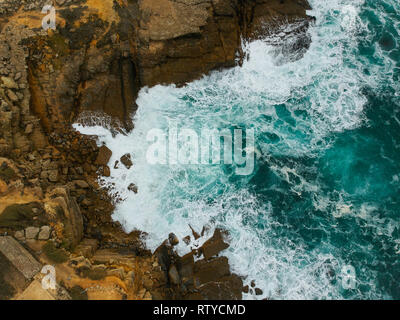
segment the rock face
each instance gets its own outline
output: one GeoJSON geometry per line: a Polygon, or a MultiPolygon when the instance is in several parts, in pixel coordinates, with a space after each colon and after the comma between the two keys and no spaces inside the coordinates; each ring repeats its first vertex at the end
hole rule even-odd
{"type": "MultiPolygon", "coordinates": [[[[19,102],[24,105],[24,114],[28,115],[29,101],[33,112],[39,119],[45,131],[49,132],[75,120],[93,123],[100,122],[99,116],[110,115],[109,123],[114,126],[132,127],[131,116],[136,109],[135,100],[140,87],[174,83],[181,85],[198,78],[212,70],[235,66],[243,57],[240,48],[242,39],[260,38],[278,31],[284,38],[289,31],[281,29],[289,24],[295,25],[289,33],[303,34],[297,46],[307,46],[306,34],[307,26],[312,19],[305,14],[309,6],[306,0],[206,0],[202,1],[184,0],[157,0],[116,1],[80,0],[74,1],[56,2],[57,28],[53,31],[46,32],[40,28],[40,22],[43,17],[38,6],[21,5],[24,10],[5,20],[0,18],[6,45],[2,50],[5,58],[19,67],[11,77],[5,71],[1,79],[5,89],[2,94],[9,107],[19,102]],[[25,25],[19,23],[23,18],[25,25]]],[[[35,136],[36,144],[44,143],[44,138],[33,122],[28,131],[35,136]]],[[[18,138],[18,143],[27,148],[24,136],[18,138]]]]}

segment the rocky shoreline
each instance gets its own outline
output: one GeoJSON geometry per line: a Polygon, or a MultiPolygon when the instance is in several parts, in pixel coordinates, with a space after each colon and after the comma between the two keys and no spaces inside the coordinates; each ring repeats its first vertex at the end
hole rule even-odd
{"type": "MultiPolygon", "coordinates": [[[[202,1],[146,0],[55,0],[57,29],[44,31],[41,27],[42,7],[52,1],[38,0],[5,0],[0,6],[0,299],[242,299],[242,292],[263,295],[255,284],[244,289],[241,277],[231,273],[227,258],[218,255],[227,247],[224,231],[219,230],[201,247],[180,258],[173,249],[179,240],[173,234],[152,254],[141,242],[142,232],[125,233],[119,224],[112,221],[113,201],[97,182],[98,176],[111,174],[108,165],[111,154],[107,148],[97,146],[95,137],[82,136],[71,127],[72,122],[95,124],[100,120],[112,130],[132,130],[131,120],[136,108],[135,101],[140,88],[160,84],[182,85],[214,70],[235,66],[244,58],[240,50],[242,39],[255,39],[278,33],[282,50],[296,50],[300,54],[309,46],[308,25],[313,19],[305,14],[309,6],[306,0],[206,0],[202,1]],[[40,284],[43,274],[39,271],[46,264],[55,265],[57,276],[57,290],[44,290],[40,284]],[[284,41],[295,33],[295,41],[284,41]],[[23,257],[24,265],[16,257],[23,257]]],[[[132,165],[128,155],[119,161],[127,167],[132,165]]],[[[132,185],[131,192],[138,192],[137,186],[132,185]]],[[[200,237],[193,229],[192,238],[200,237]]]]}

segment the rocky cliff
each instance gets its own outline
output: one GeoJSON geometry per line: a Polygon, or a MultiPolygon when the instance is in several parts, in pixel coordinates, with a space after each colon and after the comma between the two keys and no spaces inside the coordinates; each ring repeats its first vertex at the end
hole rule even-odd
{"type": "MultiPolygon", "coordinates": [[[[70,128],[75,120],[87,123],[99,121],[113,129],[131,129],[136,97],[141,87],[162,84],[183,85],[213,70],[238,65],[244,57],[240,49],[242,40],[261,39],[268,35],[279,35],[272,44],[301,53],[310,44],[307,29],[312,18],[306,15],[308,4],[306,0],[65,0],[55,0],[56,29],[42,29],[43,5],[53,2],[45,0],[2,0],[0,4],[0,233],[14,236],[32,256],[42,264],[55,263],[60,277],[59,285],[76,297],[103,298],[241,298],[241,278],[230,273],[227,259],[216,256],[224,247],[218,234],[208,244],[216,253],[196,263],[193,258],[199,248],[183,258],[173,252],[174,240],[164,243],[153,255],[142,246],[139,231],[127,235],[111,219],[113,205],[106,192],[97,185],[97,175],[109,175],[108,161],[111,156],[105,147],[99,148],[92,137],[84,137],[70,128]]],[[[20,280],[14,289],[10,279],[0,274],[0,298],[9,298],[22,292],[33,278],[20,280]]],[[[7,238],[0,250],[0,263],[18,271],[7,256],[13,250],[23,250],[7,238]]],[[[61,297],[67,296],[63,290],[61,297]]]]}

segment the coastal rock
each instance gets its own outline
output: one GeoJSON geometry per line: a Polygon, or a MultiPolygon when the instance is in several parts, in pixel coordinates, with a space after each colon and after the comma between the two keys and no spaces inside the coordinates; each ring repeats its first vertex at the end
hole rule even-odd
{"type": "Polygon", "coordinates": [[[87,189],[89,188],[89,184],[86,181],[82,180],[78,180],[74,181],[74,184],[79,188],[83,189],[87,189]]]}
{"type": "Polygon", "coordinates": [[[108,163],[112,155],[112,151],[108,148],[106,146],[102,146],[99,148],[99,152],[95,163],[101,166],[106,166],[108,163]]]}
{"type": "Polygon", "coordinates": [[[128,186],[128,190],[133,192],[137,194],[138,192],[138,187],[133,183],[132,183],[128,186]]]}
{"type": "Polygon", "coordinates": [[[200,250],[203,254],[205,259],[209,259],[214,256],[218,254],[222,251],[229,247],[229,245],[225,242],[223,237],[223,233],[220,229],[216,229],[213,236],[208,240],[204,243],[200,250]]]}
{"type": "MultiPolygon", "coordinates": [[[[306,14],[306,0],[248,0],[211,0],[109,1],[87,0],[71,1],[57,0],[57,29],[45,32],[36,24],[42,20],[41,2],[23,1],[17,5],[12,1],[3,1],[0,5],[0,154],[7,160],[0,159],[0,231],[25,241],[24,229],[28,227],[27,238],[46,241],[54,251],[85,256],[73,267],[63,263],[61,267],[74,268],[66,278],[63,272],[56,273],[68,290],[90,299],[137,299],[137,291],[141,292],[140,299],[212,299],[236,299],[241,297],[242,284],[240,278],[230,273],[228,262],[216,257],[228,245],[217,237],[205,243],[201,250],[205,258],[194,263],[194,256],[201,259],[196,250],[181,258],[173,249],[178,239],[166,240],[153,255],[141,242],[143,234],[139,231],[125,235],[121,226],[112,220],[113,203],[106,191],[96,187],[97,173],[109,176],[108,164],[113,153],[106,146],[98,148],[95,136],[84,136],[70,127],[72,123],[100,125],[110,128],[112,134],[132,129],[132,117],[137,107],[135,101],[140,88],[160,84],[183,85],[212,71],[237,65],[245,58],[241,50],[241,40],[260,38],[291,23],[293,32],[304,35],[287,50],[300,50],[308,45],[307,25],[311,20],[306,14]],[[106,275],[115,275],[110,282],[106,275]],[[95,280],[86,277],[88,271],[95,280]]],[[[45,297],[38,290],[40,282],[30,282],[41,266],[34,256],[43,242],[27,240],[26,245],[32,245],[32,255],[12,240],[0,238],[0,281],[11,288],[0,292],[0,299],[9,299],[28,288],[23,297],[45,297]]],[[[285,32],[278,42],[270,45],[281,45],[289,35],[285,32]]],[[[132,166],[132,159],[120,159],[127,168],[132,166]]],[[[137,187],[132,183],[129,190],[138,193],[137,187]]],[[[201,236],[193,230],[194,240],[201,236]]]]}
{"type": "Polygon", "coordinates": [[[168,274],[170,280],[172,284],[177,285],[180,283],[180,278],[179,274],[175,265],[171,265],[169,269],[168,274]]]}
{"type": "Polygon", "coordinates": [[[170,233],[168,239],[171,246],[177,246],[175,245],[179,244],[179,240],[177,236],[173,233],[170,233]]]}
{"type": "Polygon", "coordinates": [[[131,159],[131,155],[129,154],[125,154],[124,156],[120,158],[121,163],[123,163],[126,168],[129,169],[131,168],[133,164],[131,159]]]}

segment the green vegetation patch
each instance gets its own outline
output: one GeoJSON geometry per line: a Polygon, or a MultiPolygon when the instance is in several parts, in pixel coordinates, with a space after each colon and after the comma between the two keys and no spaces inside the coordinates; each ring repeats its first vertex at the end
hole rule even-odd
{"type": "Polygon", "coordinates": [[[57,264],[63,263],[67,261],[68,260],[68,256],[65,250],[57,248],[54,243],[53,241],[49,241],[43,246],[42,250],[51,261],[57,264]]]}
{"type": "Polygon", "coordinates": [[[104,279],[107,275],[107,271],[103,269],[91,269],[87,267],[82,267],[77,270],[77,271],[80,277],[92,279],[90,280],[100,280],[104,279]]]}
{"type": "Polygon", "coordinates": [[[28,204],[14,204],[7,207],[3,211],[0,215],[0,227],[11,228],[24,228],[30,226],[37,226],[41,225],[47,221],[43,216],[34,221],[33,217],[37,214],[33,213],[35,208],[40,210],[40,205],[37,203],[30,203],[28,204]]]}
{"type": "Polygon", "coordinates": [[[0,179],[1,179],[8,183],[9,182],[13,180],[13,179],[17,177],[17,176],[13,169],[8,166],[4,163],[1,165],[0,166],[0,179]]]}
{"type": "Polygon", "coordinates": [[[73,300],[88,300],[88,296],[86,291],[81,287],[77,285],[68,290],[70,295],[72,299],[73,300]]]}

